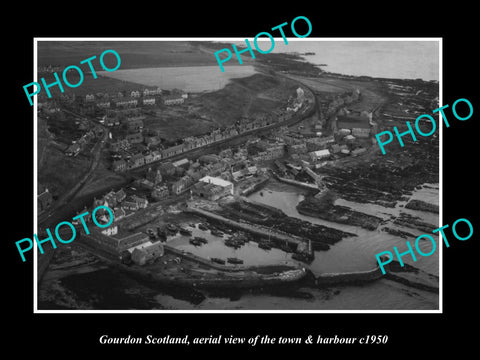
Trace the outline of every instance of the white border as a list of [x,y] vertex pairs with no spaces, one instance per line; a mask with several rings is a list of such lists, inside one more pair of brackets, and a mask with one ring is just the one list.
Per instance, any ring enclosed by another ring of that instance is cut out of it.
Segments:
[[[39,310],[37,301],[38,297],[37,272],[38,247],[35,246],[33,259],[34,265],[33,313],[37,314],[47,313],[51,314],[62,313],[82,314],[89,313],[105,313],[109,314],[116,313],[145,313],[149,314],[156,313],[188,313],[193,314],[224,313],[249,313],[253,314],[264,313],[268,314],[275,313],[307,314],[312,313],[344,313],[348,314],[375,313],[385,314],[398,313],[430,313],[439,314],[443,313],[443,246],[439,246],[439,310],[433,310],[200,310],[84,310]],[[34,81],[38,83],[37,68],[38,41],[90,41],[94,42],[107,41],[224,41],[245,41],[246,38],[225,38],[221,37],[209,38],[140,38],[136,37],[128,38],[108,38],[75,37],[71,38],[59,37],[33,38],[34,56]],[[437,41],[439,45],[439,105],[443,107],[443,37],[432,37],[410,38],[400,37],[346,38],[293,38],[287,37],[288,41],[412,41]],[[37,154],[37,122],[37,97],[34,96],[34,167],[34,197],[33,201],[34,211],[34,230],[36,234],[38,225],[37,202]],[[443,134],[443,127],[440,125],[440,139],[439,160],[440,164],[439,181],[439,227],[442,226],[443,212]],[[263,38],[257,40],[264,41],[270,40]],[[273,39],[281,41],[282,37]],[[253,42],[253,37],[247,39]]]

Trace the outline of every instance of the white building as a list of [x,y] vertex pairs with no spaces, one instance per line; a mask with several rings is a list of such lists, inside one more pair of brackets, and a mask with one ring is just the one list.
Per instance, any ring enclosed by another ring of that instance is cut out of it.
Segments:
[[314,152],[309,153],[309,154],[313,161],[329,157],[331,155],[329,150],[327,149],[323,149],[325,150],[312,151]]
[[143,105],[155,105],[155,98],[144,98],[143,101]]
[[202,178],[199,181],[212,184],[226,188],[229,188],[229,191],[232,196],[234,193],[234,184],[228,181],[217,177],[206,176]]

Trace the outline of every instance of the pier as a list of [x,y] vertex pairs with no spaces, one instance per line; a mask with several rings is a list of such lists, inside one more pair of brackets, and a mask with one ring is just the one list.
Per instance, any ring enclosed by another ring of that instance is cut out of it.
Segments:
[[311,190],[319,191],[319,190],[318,186],[313,184],[301,182],[296,180],[281,177],[275,174],[275,178],[280,181],[285,183],[301,187]]
[[206,210],[201,209],[197,207],[192,207],[190,204],[185,211],[193,213],[212,220],[221,222],[230,226],[237,229],[257,235],[263,237],[268,238],[271,240],[289,244],[297,248],[301,245],[302,248],[306,242],[302,239],[289,235],[271,231],[271,230],[259,227],[253,226],[251,224],[239,222],[229,219],[223,217],[219,215]]

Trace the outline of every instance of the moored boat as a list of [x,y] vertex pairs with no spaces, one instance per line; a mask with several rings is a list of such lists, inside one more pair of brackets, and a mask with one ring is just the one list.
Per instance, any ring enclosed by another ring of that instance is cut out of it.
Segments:
[[198,241],[205,244],[209,242],[208,241],[206,238],[200,237],[194,237],[194,240]]
[[211,229],[211,231],[210,231],[212,235],[220,237],[223,236],[223,232],[220,231],[216,229]]
[[168,225],[167,223],[166,229],[171,232],[176,233],[178,230],[177,226],[175,224],[169,223]]
[[233,264],[243,264],[244,262],[243,260],[236,258],[232,257],[228,257],[230,258],[227,258],[227,262]]
[[189,243],[195,246],[201,246],[203,243],[200,241],[194,238],[195,239],[191,239],[190,238]]
[[231,247],[236,248],[236,249],[241,247],[241,244],[235,240],[233,239],[228,239],[224,241],[225,245]]
[[225,264],[225,260],[218,258],[211,258],[210,260],[215,263],[221,264],[223,265]]
[[272,247],[270,243],[264,242],[259,242],[258,245],[259,248],[266,250],[270,250]]
[[192,235],[192,231],[185,228],[180,228],[179,230],[180,234],[190,236]]

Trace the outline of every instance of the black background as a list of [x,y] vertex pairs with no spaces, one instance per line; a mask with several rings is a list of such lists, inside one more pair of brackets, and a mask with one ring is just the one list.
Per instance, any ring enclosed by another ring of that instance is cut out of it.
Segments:
[[[21,352],[32,349],[35,355],[55,358],[76,355],[120,354],[130,356],[148,351],[159,357],[170,351],[229,356],[233,353],[249,352],[270,354],[273,350],[285,355],[306,356],[305,350],[310,349],[316,357],[350,351],[356,354],[375,353],[381,356],[432,354],[450,348],[465,352],[475,344],[476,286],[478,282],[475,270],[479,236],[478,215],[473,210],[478,198],[476,187],[477,179],[478,115],[480,111],[477,88],[478,66],[475,9],[458,1],[445,8],[440,5],[421,8],[416,4],[385,2],[380,6],[358,2],[353,5],[343,2],[334,7],[319,2],[278,4],[260,9],[242,2],[213,4],[201,3],[195,8],[186,2],[174,8],[163,3],[118,3],[103,7],[79,3],[70,8],[50,3],[17,10],[18,21],[2,24],[4,38],[3,67],[7,80],[3,82],[3,157],[2,188],[4,196],[2,266],[5,283],[2,293],[7,346]],[[26,99],[22,86],[33,81],[33,37],[251,37],[300,15],[308,17],[313,27],[312,37],[443,37],[443,104],[451,104],[459,98],[468,98],[474,106],[474,116],[467,121],[450,120],[451,127],[443,130],[443,224],[451,224],[459,218],[467,218],[474,224],[475,234],[466,242],[451,240],[451,247],[443,250],[443,288],[444,314],[33,314],[33,262],[31,257],[23,264],[15,247],[15,241],[33,235],[33,110]],[[108,346],[99,344],[98,339],[103,333],[112,336],[166,336],[204,336],[215,335],[247,337],[267,334],[271,336],[298,337],[310,335],[357,337],[374,334],[390,336],[387,345],[342,346],[336,345],[284,346],[173,346],[150,345]]]

